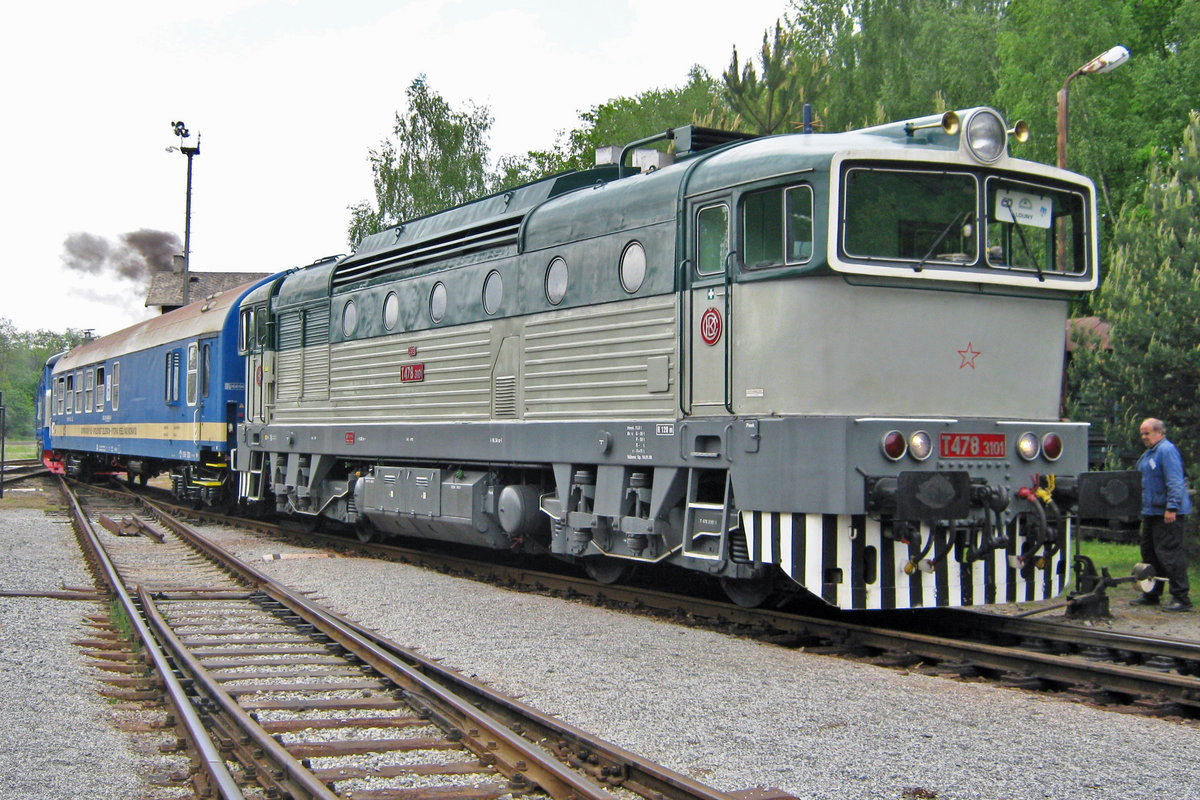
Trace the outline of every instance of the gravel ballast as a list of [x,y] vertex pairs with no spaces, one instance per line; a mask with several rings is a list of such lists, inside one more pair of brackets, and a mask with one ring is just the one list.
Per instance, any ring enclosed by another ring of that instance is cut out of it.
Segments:
[[1194,756],[1196,725],[1108,711],[1029,692],[910,673],[785,648],[538,595],[515,592],[408,566],[358,558],[264,560],[263,556],[301,548],[209,528],[216,541],[282,582],[317,595],[326,605],[404,644],[621,746],[725,791],[773,786],[803,798],[1025,798],[1200,797],[1200,769]]
[[[0,597],[0,770],[0,797],[27,800],[61,800],[65,798],[126,799],[145,795],[144,765],[134,750],[129,736],[114,728],[106,699],[100,695],[99,675],[89,667],[74,642],[94,633],[84,622],[85,615],[103,613],[100,604],[29,597]],[[68,587],[91,586],[70,526],[64,517],[51,517],[32,509],[0,509],[0,589],[7,591],[48,592]]]
[[[939,678],[798,651],[554,598],[511,591],[403,565],[358,558],[301,558],[264,561],[264,555],[312,550],[221,528],[204,528],[215,541],[283,582],[398,641],[608,740],[725,791],[774,786],[803,798],[1094,798],[1164,796],[1200,799],[1200,770],[1193,755],[1197,725],[1111,712],[1023,691]],[[0,694],[0,798],[140,797],[145,789],[137,775],[150,772],[126,735],[112,728],[97,676],[70,642],[87,634],[82,617],[99,609],[89,603],[0,597],[0,659],[5,685]],[[0,588],[45,591],[88,582],[68,524],[35,511],[0,509]]]

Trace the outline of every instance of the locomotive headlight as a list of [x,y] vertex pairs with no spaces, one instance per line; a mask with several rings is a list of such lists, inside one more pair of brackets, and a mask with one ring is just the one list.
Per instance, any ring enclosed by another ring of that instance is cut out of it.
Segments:
[[996,112],[986,109],[981,109],[973,114],[968,121],[965,129],[967,144],[972,153],[978,160],[989,163],[998,160],[1005,150],[1007,134],[1004,123]]
[[886,458],[892,461],[897,461],[904,457],[907,447],[907,443],[905,437],[898,431],[893,430],[885,433],[881,441],[881,449]]
[[1020,435],[1018,440],[1017,447],[1018,452],[1022,459],[1029,461],[1035,460],[1040,452],[1040,443],[1037,436],[1029,431]]
[[924,461],[928,459],[932,452],[932,440],[929,434],[924,431],[916,431],[908,438],[908,448],[910,456],[918,461]]
[[1061,457],[1064,448],[1062,439],[1057,433],[1048,433],[1041,439],[1041,445],[1042,453],[1047,460],[1052,461],[1056,461]]

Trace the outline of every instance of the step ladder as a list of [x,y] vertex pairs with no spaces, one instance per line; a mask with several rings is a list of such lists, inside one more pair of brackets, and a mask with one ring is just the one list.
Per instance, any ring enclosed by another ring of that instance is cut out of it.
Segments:
[[[732,483],[729,471],[723,470],[723,497],[720,503],[699,499],[701,477],[706,473],[710,474],[717,471],[693,468],[688,471],[682,550],[685,556],[706,560],[721,560],[726,548],[726,539],[730,529],[731,515]],[[737,520],[733,519],[734,527],[737,528]]]

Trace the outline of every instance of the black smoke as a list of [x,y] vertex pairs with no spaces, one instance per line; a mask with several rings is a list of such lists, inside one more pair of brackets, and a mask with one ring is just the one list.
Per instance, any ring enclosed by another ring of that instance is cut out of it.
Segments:
[[76,233],[68,236],[63,245],[62,261],[68,269],[92,275],[113,275],[141,282],[160,272],[170,272],[173,267],[173,257],[182,252],[182,243],[175,233],[144,229],[122,235],[115,241],[102,236],[88,233]]

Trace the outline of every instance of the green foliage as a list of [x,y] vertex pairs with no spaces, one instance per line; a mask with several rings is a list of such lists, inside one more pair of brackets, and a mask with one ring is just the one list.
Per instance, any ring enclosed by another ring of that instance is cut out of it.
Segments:
[[773,37],[769,39],[769,32],[764,33],[759,59],[762,75],[760,80],[752,61],[747,61],[739,70],[739,58],[735,47],[730,65],[723,75],[723,97],[729,106],[748,126],[752,133],[771,134],[786,132],[800,127],[801,110],[806,98],[811,94],[818,75],[812,59],[803,51],[790,46],[782,25],[777,21]]
[[455,110],[435,91],[430,88],[424,75],[419,75],[406,90],[407,110],[405,114],[397,113],[392,139],[385,139],[369,156],[374,178],[375,205],[364,201],[350,207],[352,218],[348,233],[351,245],[355,246],[365,236],[400,222],[422,216],[478,198],[486,193],[489,185],[487,136],[492,122],[489,108],[472,105],[467,111]]
[[602,146],[621,146],[673,128],[710,118],[716,106],[720,86],[702,68],[695,66],[690,71],[686,83],[678,88],[652,89],[632,97],[616,97],[580,113],[580,127],[559,135],[555,148],[548,151],[532,151],[522,156],[514,156],[501,159],[497,187],[510,186],[566,170],[577,170],[591,168],[595,162],[595,151]]
[[1172,154],[1166,167],[1153,158],[1140,203],[1128,203],[1119,214],[1113,233],[1113,249],[1107,281],[1094,299],[1095,312],[1110,324],[1110,353],[1093,346],[1077,349],[1072,366],[1073,402],[1077,415],[1093,418],[1110,440],[1125,446],[1127,452],[1139,452],[1136,429],[1143,417],[1159,417],[1168,424],[1168,436],[1179,447],[1194,478],[1200,468],[1200,225],[1200,115],[1193,113],[1183,136],[1183,147]]
[[34,401],[37,385],[46,360],[52,355],[71,348],[84,340],[82,330],[69,329],[65,334],[43,330],[32,332],[18,331],[8,319],[0,318],[0,390],[6,410],[6,437],[32,437],[34,433]]
[[997,0],[791,0],[789,42],[798,55],[797,63],[810,64],[822,74],[810,84],[806,93],[825,131],[839,131],[956,108],[989,104],[997,86],[996,32],[1006,3]]

